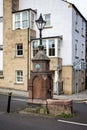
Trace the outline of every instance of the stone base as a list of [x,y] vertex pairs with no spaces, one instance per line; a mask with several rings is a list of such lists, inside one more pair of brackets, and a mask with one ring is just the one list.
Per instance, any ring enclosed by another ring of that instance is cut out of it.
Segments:
[[47,103],[48,109],[50,114],[57,115],[59,115],[63,113],[67,114],[71,114],[73,111],[73,104],[72,100],[64,100],[66,99],[59,100],[61,99],[57,100],[53,100],[49,99],[47,101],[48,105]]
[[41,112],[42,109],[46,109],[47,110],[47,114],[53,115],[57,116],[55,115],[59,115],[63,113],[67,114],[71,114],[73,111],[73,104],[72,100],[66,100],[68,99],[64,100],[66,99],[60,99],[62,100],[58,99],[60,100],[48,99],[47,100],[35,99],[31,100],[33,99],[29,99],[29,104],[35,105],[35,108],[37,104],[37,107],[39,103],[41,107],[40,110]]
[[37,104],[39,104],[46,105],[46,101],[48,100],[36,99],[30,99],[29,98],[28,103]]

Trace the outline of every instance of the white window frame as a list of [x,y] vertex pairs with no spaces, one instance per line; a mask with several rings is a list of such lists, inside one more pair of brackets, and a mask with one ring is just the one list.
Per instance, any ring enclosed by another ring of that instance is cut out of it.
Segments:
[[[38,40],[35,40],[32,42],[32,51],[33,51],[32,53],[33,53],[33,58],[38,51],[38,45],[39,45]],[[34,47],[34,46],[36,46]],[[36,45],[35,45],[36,44]]]
[[3,50],[3,45],[0,45],[0,50]]
[[58,57],[60,57],[61,47],[61,42],[59,38],[58,40]]
[[31,10],[30,12],[30,27],[33,31],[35,28],[35,15]]
[[[50,39],[48,40],[48,55],[49,55],[49,57],[55,57],[56,56],[56,45],[55,45],[55,39]],[[50,42],[53,42],[53,45],[52,44],[50,45]],[[52,45],[52,46],[51,45]],[[54,45],[54,46],[53,46]]]
[[81,59],[82,59],[86,58],[84,56],[85,48],[83,43],[82,45],[81,55]]
[[51,25],[51,14],[50,13],[48,14],[44,14],[44,18],[46,22],[45,28],[46,27],[50,27]]
[[79,16],[77,12],[76,11],[76,15],[75,26],[75,30],[78,32],[79,31],[78,28]]
[[78,40],[75,40],[75,58],[78,58]]
[[16,73],[16,83],[20,84],[23,83],[23,71],[21,70],[17,70]]
[[44,52],[47,56],[47,50],[46,43],[46,39],[44,39],[42,40],[42,44],[44,47]]
[[[19,12],[15,14],[15,19],[14,23],[15,29],[20,29],[21,27],[20,23],[21,25],[21,14]],[[19,15],[19,19],[17,20],[16,21],[16,16]],[[17,23],[18,23],[20,24],[16,26]]]
[[0,17],[0,23],[4,22],[3,21],[3,17]]
[[85,36],[85,22],[82,18],[82,36]]
[[[29,12],[28,11],[24,11],[22,12],[14,13],[13,16],[13,27],[14,31],[16,29],[25,29],[29,27]],[[23,22],[26,21],[27,22],[27,26],[23,27]],[[26,19],[23,19],[23,14],[26,13],[27,15]],[[19,22],[20,26],[17,27],[15,26],[16,22]],[[20,17],[17,21],[16,19],[16,15],[19,14]]]
[[[28,11],[24,11],[23,13],[22,11],[22,28],[28,28],[29,26],[29,12]],[[26,19],[23,19],[23,14],[26,13]],[[27,26],[23,26],[23,23],[26,22]]]
[[[16,43],[16,57],[22,57],[23,55],[23,44],[22,43],[18,43],[17,45]],[[19,49],[18,47],[19,45]],[[21,52],[18,52],[19,51]]]
[[[57,38],[50,38],[48,39],[42,39],[42,45],[44,46],[44,50],[45,54],[49,57],[60,57],[61,56],[60,52],[61,54],[61,39]],[[40,43],[39,44],[39,40],[36,40],[32,41],[32,56],[33,58],[38,51],[39,50],[38,47]],[[54,51],[55,55],[49,55],[49,41],[53,41],[54,43],[54,48],[53,46],[55,53]],[[35,49],[34,47],[35,42],[36,43],[37,44]]]

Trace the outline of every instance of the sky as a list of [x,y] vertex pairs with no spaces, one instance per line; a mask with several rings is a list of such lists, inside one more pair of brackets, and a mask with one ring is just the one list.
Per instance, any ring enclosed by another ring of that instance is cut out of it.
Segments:
[[73,3],[79,10],[83,16],[87,19],[87,0],[66,0],[69,2]]

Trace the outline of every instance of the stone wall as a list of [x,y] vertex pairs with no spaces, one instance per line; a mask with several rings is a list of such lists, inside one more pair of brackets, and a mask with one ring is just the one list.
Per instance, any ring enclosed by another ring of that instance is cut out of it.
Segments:
[[[35,37],[35,35],[36,35],[34,30],[30,30],[29,28],[25,29],[19,29],[13,30],[13,26],[12,25],[13,21],[12,16],[12,8],[14,5],[15,10],[18,10],[18,1],[16,0],[15,1],[11,0],[4,0],[3,3],[4,7],[3,12],[3,20],[4,18],[3,27],[4,27],[3,34],[3,75],[0,79],[0,87],[5,88],[9,88],[21,90],[27,90],[28,88],[28,83],[29,75],[28,77],[29,71],[29,65],[30,67],[29,56],[30,58],[29,52],[30,48],[29,47],[29,35],[33,37]],[[22,70],[23,72],[23,83],[21,84],[17,84],[16,81],[16,71],[18,70]],[[21,43],[23,44],[23,56],[21,57],[17,57],[16,54],[16,44],[18,44]],[[12,3],[13,1],[13,5]],[[31,35],[30,33],[31,31]]]
[[62,100],[64,99],[58,100],[52,100],[48,99],[47,101],[48,111],[49,109],[49,114],[55,115],[59,115],[63,113],[67,114],[71,114],[73,110],[73,107],[72,100]]

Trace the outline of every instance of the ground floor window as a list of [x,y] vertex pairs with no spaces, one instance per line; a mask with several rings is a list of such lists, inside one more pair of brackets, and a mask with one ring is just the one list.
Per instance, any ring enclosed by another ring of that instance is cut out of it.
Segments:
[[19,70],[17,71],[16,72],[16,83],[23,83],[23,71]]

